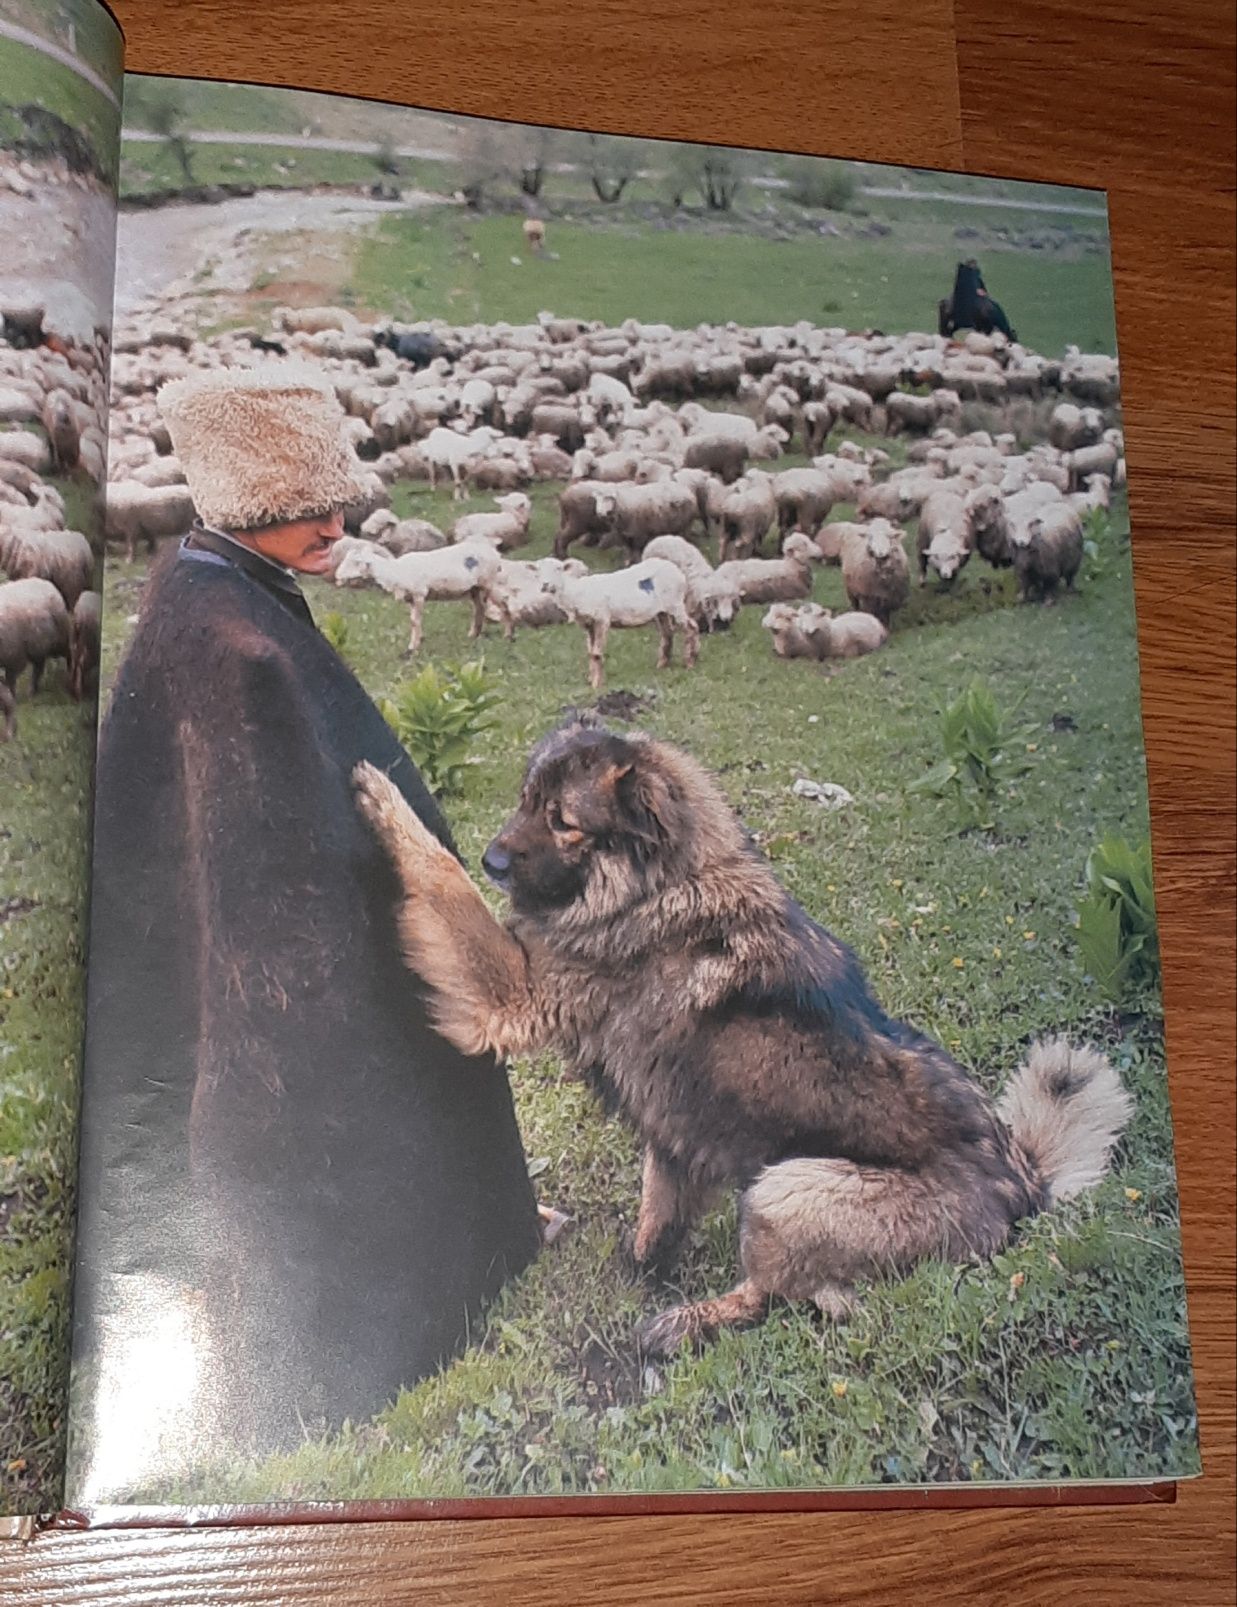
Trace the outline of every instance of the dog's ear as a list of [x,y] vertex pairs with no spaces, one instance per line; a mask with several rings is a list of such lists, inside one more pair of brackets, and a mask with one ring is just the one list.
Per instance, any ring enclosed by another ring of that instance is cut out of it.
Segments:
[[638,849],[646,853],[660,846],[670,838],[674,828],[674,799],[663,773],[639,749],[624,745],[627,752],[615,758],[604,774],[604,785],[611,789],[620,807],[626,827]]

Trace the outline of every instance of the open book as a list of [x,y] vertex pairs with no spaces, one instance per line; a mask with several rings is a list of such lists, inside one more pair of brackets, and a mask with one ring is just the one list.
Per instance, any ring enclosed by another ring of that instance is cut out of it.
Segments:
[[123,77],[121,36],[94,0],[0,0],[0,1482],[5,1510],[109,1523],[515,1511],[1163,1498],[1199,1468],[1163,1039],[1112,283],[1103,192],[513,125],[258,86]]

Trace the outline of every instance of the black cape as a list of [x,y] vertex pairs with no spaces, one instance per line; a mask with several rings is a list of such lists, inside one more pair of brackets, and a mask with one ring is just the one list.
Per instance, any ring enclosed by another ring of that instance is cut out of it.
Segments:
[[349,775],[362,758],[388,771],[421,818],[450,846],[448,829],[421,778],[361,685],[314,626],[302,595],[282,570],[182,548],[152,582],[102,728],[97,776],[75,1311],[75,1362],[87,1387],[101,1347],[116,1357],[157,1291],[178,1291],[209,1319],[212,1438],[262,1449],[296,1440],[304,1426],[372,1415],[400,1388],[431,1372],[465,1340],[484,1302],[536,1253],[540,1234],[506,1074],[493,1060],[463,1058],[429,1027],[420,987],[397,955],[394,874],[353,802]]

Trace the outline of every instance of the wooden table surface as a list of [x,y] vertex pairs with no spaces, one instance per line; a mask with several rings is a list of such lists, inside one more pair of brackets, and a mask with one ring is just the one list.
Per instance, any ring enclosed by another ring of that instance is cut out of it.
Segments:
[[132,70],[285,83],[609,131],[724,141],[1108,188],[1110,197],[1169,1048],[1205,1472],[1170,1508],[482,1521],[168,1533],[51,1534],[0,1549],[0,1603],[280,1604],[501,1603],[502,1607],[712,1601],[770,1604],[857,1602],[1171,1603],[1180,1607],[1234,1600],[1234,8],[1224,0],[1046,0],[1019,8],[983,0],[647,0],[492,0],[488,5],[358,0],[114,0]]

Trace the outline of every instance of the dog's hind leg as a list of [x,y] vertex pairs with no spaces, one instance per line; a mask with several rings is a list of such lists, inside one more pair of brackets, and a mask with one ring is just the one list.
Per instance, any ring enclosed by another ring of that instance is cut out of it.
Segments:
[[957,1260],[973,1252],[987,1254],[999,1246],[1008,1232],[1010,1216],[976,1171],[960,1162],[914,1173],[893,1168],[865,1167],[845,1160],[801,1158],[767,1168],[747,1190],[741,1202],[740,1255],[744,1281],[724,1299],[673,1308],[642,1326],[641,1345],[649,1354],[667,1354],[684,1344],[712,1338],[720,1327],[755,1321],[770,1297],[814,1301],[825,1314],[836,1319],[846,1316],[856,1281],[885,1272],[908,1270],[916,1261],[936,1254]]

